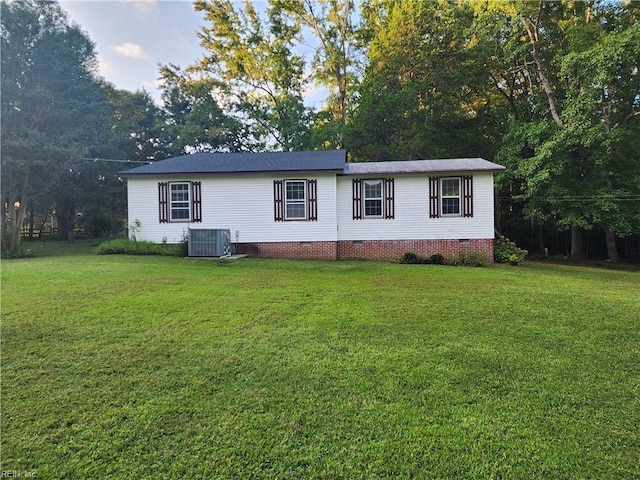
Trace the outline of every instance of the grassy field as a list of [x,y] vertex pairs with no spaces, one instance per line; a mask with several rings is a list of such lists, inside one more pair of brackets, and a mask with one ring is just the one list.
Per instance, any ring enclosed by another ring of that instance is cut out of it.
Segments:
[[272,478],[381,478],[640,479],[640,272],[526,263],[519,267],[462,268],[365,262],[324,262],[247,259],[229,262],[161,257],[94,256],[86,246],[81,255],[53,256],[2,262],[2,470],[32,472],[40,479]]

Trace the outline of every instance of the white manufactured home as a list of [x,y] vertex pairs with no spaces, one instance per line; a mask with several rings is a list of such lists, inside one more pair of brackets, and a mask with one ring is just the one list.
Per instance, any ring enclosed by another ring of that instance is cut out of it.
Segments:
[[394,259],[408,252],[425,255],[440,254],[448,256],[467,250],[493,257],[494,219],[494,198],[493,175],[505,168],[481,158],[353,163],[347,163],[345,150],[325,151],[248,153],[198,153],[171,158],[121,172],[128,182],[128,222],[136,225],[136,239],[157,242],[178,243],[196,230],[227,231],[238,252],[267,257],[330,259]]

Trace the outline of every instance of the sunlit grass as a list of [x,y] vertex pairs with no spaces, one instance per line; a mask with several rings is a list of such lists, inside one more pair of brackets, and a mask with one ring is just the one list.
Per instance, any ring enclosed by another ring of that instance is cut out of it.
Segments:
[[81,255],[2,262],[2,469],[37,472],[39,478],[639,478],[640,425],[640,273],[548,265],[496,266],[481,269],[360,262],[323,262],[246,259],[227,263],[179,258]]

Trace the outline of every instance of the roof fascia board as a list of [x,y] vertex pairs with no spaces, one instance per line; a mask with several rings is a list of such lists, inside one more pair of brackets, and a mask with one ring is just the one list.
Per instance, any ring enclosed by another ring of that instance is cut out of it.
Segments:
[[499,173],[506,169],[502,169],[482,169],[468,170],[470,169],[463,170],[447,169],[427,171],[397,172],[358,172],[340,173],[339,176],[370,176],[372,177],[381,176],[379,177],[388,176],[428,175],[459,174],[466,174]]
[[136,173],[119,172],[118,175],[122,177],[145,177],[188,176],[212,176],[235,175],[258,174],[263,174],[267,175],[272,174],[285,173],[289,174],[296,173],[302,174],[315,173],[334,173],[339,174],[345,171],[342,169],[314,169],[306,170],[297,169],[291,170],[283,169],[281,170],[253,170],[239,171],[217,172],[199,172],[195,171],[191,172],[178,171],[174,172],[164,172],[150,173],[148,172]]

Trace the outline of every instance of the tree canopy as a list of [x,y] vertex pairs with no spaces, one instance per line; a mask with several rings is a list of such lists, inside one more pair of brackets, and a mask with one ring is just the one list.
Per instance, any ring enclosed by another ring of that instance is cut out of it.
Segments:
[[10,250],[20,247],[20,233],[29,201],[55,203],[76,195],[73,178],[76,172],[72,164],[99,142],[104,125],[106,104],[99,84],[95,77],[95,56],[92,43],[78,27],[69,25],[66,15],[57,3],[29,1],[1,3],[2,15],[2,115],[3,123],[1,135],[2,149],[3,242]]
[[[345,147],[357,161],[401,160],[423,158],[484,157],[509,167],[497,178],[500,227],[533,250],[569,253],[558,237],[570,233],[572,255],[584,255],[590,239],[597,235],[610,260],[618,259],[621,244],[627,257],[640,255],[640,50],[639,3],[633,2],[550,0],[393,1],[279,0],[260,1],[196,0],[193,7],[205,15],[199,36],[206,55],[189,66],[161,65],[159,73],[164,85],[159,103],[145,91],[129,92],[119,90],[97,77],[92,43],[55,2],[20,1],[2,2],[2,148],[3,244],[16,246],[27,208],[56,209],[72,227],[78,213],[98,212],[105,199],[123,209],[124,190],[113,169],[80,161],[89,156],[145,162],[196,151],[294,150]],[[314,87],[323,87],[327,97],[316,108],[305,104],[305,94]],[[619,241],[635,237],[636,246]]]
[[526,201],[529,215],[557,219],[558,227],[574,229],[572,251],[576,256],[584,253],[580,229],[598,227],[605,231],[608,256],[613,260],[618,259],[615,237],[637,233],[640,223],[637,186],[640,176],[638,121],[640,110],[638,60],[640,56],[640,30],[637,7],[610,3],[584,2],[476,2],[476,16],[489,26],[480,33],[498,46],[498,54],[490,66],[496,86],[511,103],[508,131],[497,154],[497,159],[509,167],[508,179],[516,186],[519,197]]

